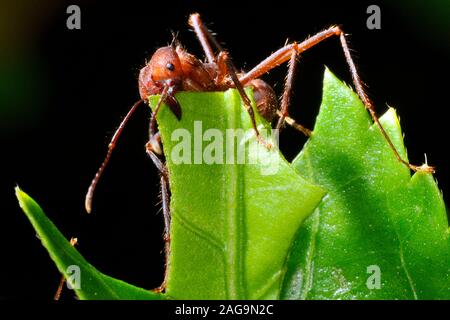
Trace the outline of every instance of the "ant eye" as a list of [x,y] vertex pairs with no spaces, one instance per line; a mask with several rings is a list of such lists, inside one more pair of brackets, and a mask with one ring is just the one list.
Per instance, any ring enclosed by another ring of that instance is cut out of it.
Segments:
[[175,66],[171,63],[167,63],[166,66],[167,69],[171,71],[174,71],[175,70]]

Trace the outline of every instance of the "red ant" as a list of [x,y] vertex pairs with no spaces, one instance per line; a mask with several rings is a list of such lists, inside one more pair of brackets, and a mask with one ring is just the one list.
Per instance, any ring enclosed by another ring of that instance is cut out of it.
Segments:
[[[247,73],[238,73],[235,68],[228,54],[201,21],[199,14],[195,13],[189,17],[189,24],[194,30],[205,53],[207,62],[203,62],[187,52],[179,45],[172,45],[160,48],[155,52],[146,66],[141,69],[139,77],[139,88],[141,99],[133,105],[131,109],[123,120],[110,142],[107,155],[91,184],[87,193],[85,204],[87,212],[91,212],[91,207],[94,191],[99,179],[109,160],[118,139],[125,125],[136,109],[142,102],[146,102],[149,96],[159,94],[160,98],[151,116],[149,141],[146,145],[146,151],[161,173],[162,202],[165,224],[166,254],[167,259],[169,247],[169,231],[170,223],[169,200],[169,180],[166,167],[159,157],[162,153],[159,134],[156,130],[156,116],[164,101],[179,120],[183,113],[175,95],[177,91],[224,91],[231,88],[237,88],[251,119],[257,140],[268,148],[273,147],[261,137],[256,125],[255,117],[250,100],[243,89],[249,86],[253,87],[255,100],[258,111],[266,120],[271,121],[278,115],[276,129],[280,129],[285,122],[308,136],[312,133],[289,117],[289,107],[294,74],[298,55],[326,39],[334,36],[339,37],[341,46],[352,77],[353,83],[358,94],[398,160],[414,171],[420,170],[431,171],[434,169],[425,165],[421,167],[413,165],[402,159],[377,117],[372,103],[365,92],[349,50],[345,35],[339,26],[333,26],[299,43],[295,42],[286,45],[272,54]],[[272,69],[285,62],[289,62],[288,73],[280,107],[273,89],[266,83],[258,78]],[[219,53],[215,55],[211,43]],[[158,290],[164,290],[164,282]]]

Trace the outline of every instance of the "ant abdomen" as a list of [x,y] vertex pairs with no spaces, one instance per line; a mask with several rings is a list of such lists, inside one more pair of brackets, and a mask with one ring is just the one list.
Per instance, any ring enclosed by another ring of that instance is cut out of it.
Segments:
[[278,109],[278,100],[276,95],[272,87],[262,80],[260,79],[254,79],[247,83],[245,87],[249,86],[253,87],[254,98],[259,114],[264,117],[267,121],[272,122],[275,116]]

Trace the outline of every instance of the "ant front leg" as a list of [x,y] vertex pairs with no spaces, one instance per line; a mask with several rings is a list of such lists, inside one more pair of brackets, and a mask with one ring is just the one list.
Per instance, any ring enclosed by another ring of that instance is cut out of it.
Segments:
[[158,133],[154,135],[146,145],[146,151],[150,158],[153,162],[160,173],[161,199],[164,221],[165,261],[165,270],[164,279],[161,285],[152,291],[159,292],[163,292],[166,288],[168,273],[167,273],[169,261],[170,249],[170,227],[171,223],[170,210],[170,191],[168,171],[166,166],[154,152],[156,150],[161,150],[159,135],[159,131]]
[[211,46],[210,41],[211,41],[218,51],[224,51],[220,45],[215,38],[209,31],[203,23],[198,13],[190,14],[189,21],[189,25],[193,28],[202,47],[205,53],[208,63],[214,64],[217,61],[213,50]]
[[341,46],[352,77],[352,80],[358,95],[363,102],[366,108],[369,112],[374,122],[380,130],[383,136],[399,161],[414,171],[422,170],[420,171],[434,172],[433,168],[426,165],[421,166],[411,165],[407,160],[402,159],[387,133],[381,124],[375,112],[375,108],[365,92],[349,49],[344,32],[339,26],[333,26],[317,34],[298,44],[296,43],[289,44],[275,52],[250,71],[239,78],[242,85],[244,85],[250,81],[259,77],[279,65],[289,60],[294,52],[298,55],[326,39],[335,36],[339,37]]
[[160,133],[156,131],[156,117],[161,107],[162,103],[167,97],[168,88],[165,87],[151,117],[149,128],[149,140],[145,146],[146,152],[160,173],[161,199],[163,213],[164,223],[165,259],[165,271],[163,283],[157,288],[153,290],[156,292],[163,292],[166,287],[168,273],[167,273],[169,261],[170,247],[170,227],[171,223],[170,210],[170,194],[169,177],[166,165],[161,160],[157,155],[163,155]]
[[167,242],[169,240],[170,222],[169,192],[169,177],[168,172],[166,166],[159,157],[163,155],[160,133],[158,132],[154,132],[156,128],[153,128],[152,123],[155,117],[155,111],[152,115],[150,127],[150,135],[149,140],[145,146],[146,152],[158,170],[161,176],[161,185],[162,191],[161,193],[162,199],[164,220],[165,224],[165,233],[164,237]]
[[[239,81],[235,68],[228,55],[214,37],[204,25],[198,13],[193,13],[189,19],[189,24],[193,27],[200,42],[207,58],[208,62],[216,64],[217,68],[217,76],[215,80],[217,85],[220,87],[225,85],[226,77],[228,75],[241,96],[247,111],[251,119],[252,125],[257,137],[258,141],[269,149],[271,149],[272,145],[264,140],[261,136],[256,124],[254,112],[250,100],[246,94],[242,84]],[[220,51],[216,60],[210,42]]]
[[[161,108],[163,102],[166,102],[174,113],[178,120],[180,120],[181,114],[181,109],[177,101],[173,95],[173,87],[164,86],[163,90],[157,103],[152,113],[149,128],[149,141],[152,141],[152,137],[157,133],[156,126],[156,118]],[[160,151],[156,153],[161,154]]]

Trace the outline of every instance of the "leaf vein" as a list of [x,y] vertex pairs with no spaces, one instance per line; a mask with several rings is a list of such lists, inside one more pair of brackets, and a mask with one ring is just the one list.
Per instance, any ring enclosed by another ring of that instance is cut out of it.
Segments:
[[415,300],[418,300],[418,296],[415,287],[414,282],[412,278],[409,273],[408,268],[407,268],[405,263],[403,251],[403,247],[401,243],[400,242],[399,251],[401,266],[405,274],[409,284]]
[[178,220],[184,227],[207,242],[218,250],[223,252],[224,251],[224,247],[220,240],[215,237],[204,230],[197,227],[188,220],[183,217],[183,215],[179,214],[174,211],[172,214],[174,218]]
[[312,218],[314,218],[312,226],[311,237],[308,248],[306,252],[306,265],[305,269],[306,271],[304,284],[305,286],[301,293],[300,300],[306,300],[307,297],[312,288],[314,272],[314,259],[316,243],[318,233],[320,225],[320,210],[321,209],[317,208],[315,214],[314,212]]

